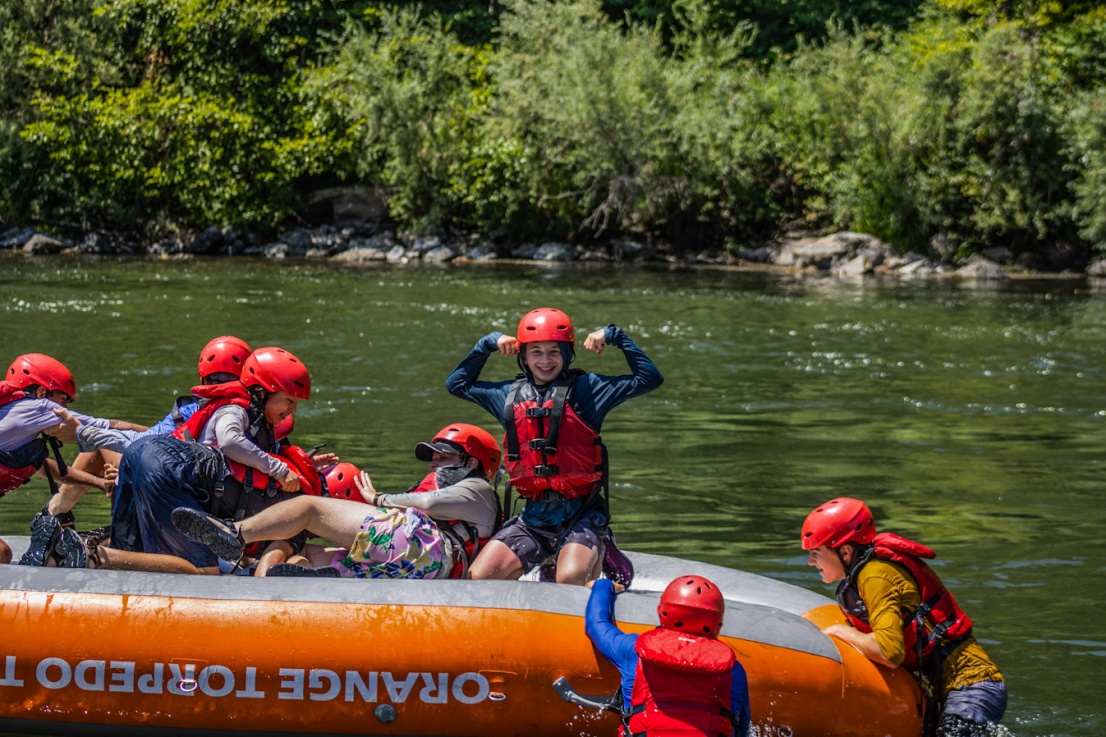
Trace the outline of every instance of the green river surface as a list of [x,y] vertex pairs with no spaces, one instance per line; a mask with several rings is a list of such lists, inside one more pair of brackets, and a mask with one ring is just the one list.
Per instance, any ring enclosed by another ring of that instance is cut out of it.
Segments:
[[[1106,284],[1077,279],[1003,282],[837,280],[770,273],[615,266],[483,264],[439,268],[234,260],[153,261],[2,255],[0,261],[1,362],[30,351],[52,354],[71,367],[80,388],[76,411],[152,424],[194,383],[198,350],[212,336],[235,333],[256,347],[277,344],[300,356],[313,373],[313,399],[301,405],[295,436],[302,447],[319,443],[371,471],[378,488],[400,490],[424,473],[410,449],[449,421],[469,421],[499,431],[481,409],[447,395],[443,380],[479,337],[493,330],[513,331],[521,314],[538,306],[557,306],[573,316],[579,336],[606,323],[618,323],[654,359],[667,379],[661,388],[610,413],[603,431],[612,457],[612,510],[623,547],[749,570],[833,596],[799,550],[798,530],[809,509],[833,496],[854,495],[869,502],[881,527],[916,539],[938,550],[937,570],[976,623],[975,631],[1008,680],[1011,698],[1004,724],[1016,736],[1106,734],[1106,575],[1106,478]],[[0,534],[27,534],[27,523],[49,494],[38,478],[0,501]],[[596,373],[625,374],[626,364],[617,348],[598,356],[581,350],[576,365]],[[106,523],[111,513],[108,499],[89,496],[76,508],[80,528]],[[484,378],[504,379],[517,373],[514,359],[492,356]]]

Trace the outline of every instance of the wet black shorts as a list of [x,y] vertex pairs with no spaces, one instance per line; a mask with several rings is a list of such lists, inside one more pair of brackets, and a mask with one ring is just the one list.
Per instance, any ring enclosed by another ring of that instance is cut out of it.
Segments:
[[541,527],[527,524],[519,514],[509,520],[492,539],[501,541],[518,557],[523,567],[523,573],[528,572],[554,554],[566,543],[577,543],[598,551],[602,558],[604,534],[609,518],[600,510],[592,510],[584,515],[571,526],[565,534],[566,526],[551,527]]

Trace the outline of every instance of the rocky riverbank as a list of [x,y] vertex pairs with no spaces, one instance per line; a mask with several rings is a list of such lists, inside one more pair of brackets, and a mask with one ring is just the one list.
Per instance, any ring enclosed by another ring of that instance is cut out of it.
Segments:
[[1088,261],[1075,252],[1058,248],[1042,257],[1019,257],[1001,247],[958,260],[955,247],[940,237],[932,240],[930,253],[900,252],[871,235],[849,232],[788,237],[763,247],[682,253],[667,244],[626,239],[585,246],[562,242],[506,243],[481,234],[462,236],[417,236],[394,232],[371,223],[356,222],[289,229],[272,241],[230,228],[209,228],[187,238],[168,238],[145,245],[126,235],[93,230],[76,241],[31,228],[13,228],[0,233],[0,248],[33,256],[61,254],[116,255],[143,255],[167,258],[249,256],[280,260],[327,260],[346,264],[486,262],[501,260],[549,262],[648,262],[687,266],[774,267],[805,273],[841,276],[888,275],[909,278],[955,276],[964,278],[998,280],[1025,274],[1084,274],[1106,278],[1106,258]]

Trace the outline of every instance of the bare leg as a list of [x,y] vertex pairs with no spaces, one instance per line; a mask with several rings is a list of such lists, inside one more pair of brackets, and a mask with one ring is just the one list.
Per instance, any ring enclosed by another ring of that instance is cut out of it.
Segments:
[[258,558],[254,575],[264,577],[271,566],[286,562],[293,561],[299,556],[291,556],[291,545],[283,541],[275,541],[268,546],[265,550]]
[[303,495],[272,506],[236,524],[245,543],[261,540],[282,540],[290,538],[306,530],[312,535],[343,545],[351,544],[358,533],[366,516],[365,508],[360,502]]
[[470,578],[478,580],[485,579],[508,580],[518,579],[523,574],[523,566],[516,554],[505,544],[498,540],[492,540],[480,551],[471,566],[468,573]]
[[591,548],[579,543],[566,543],[559,552],[557,562],[557,582],[584,586],[588,581],[597,579],[601,571],[601,563],[598,549]]
[[0,539],[0,564],[7,564],[11,562],[12,556],[12,551],[6,542]]
[[219,575],[219,566],[212,567],[198,568],[188,561],[173,555],[147,553],[118,550],[107,547],[98,547],[98,552],[100,564],[99,568],[107,569],[200,575]]
[[[91,451],[79,454],[69,468],[70,473],[67,481],[62,483],[57,494],[51,496],[47,504],[47,512],[52,515],[58,515],[71,511],[92,485],[102,488],[105,465],[110,462],[117,467],[119,460],[119,455],[108,451]],[[95,484],[89,484],[91,477],[95,477]],[[115,458],[110,460],[109,455]]]

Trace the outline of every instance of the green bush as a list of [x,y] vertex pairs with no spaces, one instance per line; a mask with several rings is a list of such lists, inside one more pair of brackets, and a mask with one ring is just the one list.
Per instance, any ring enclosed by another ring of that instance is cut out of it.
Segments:
[[1074,179],[1073,188],[1075,195],[1073,218],[1079,225],[1080,233],[1098,252],[1106,252],[1106,86],[1085,92],[1073,106],[1068,123],[1070,146],[1070,173]]
[[439,18],[423,18],[410,8],[382,13],[372,31],[352,22],[333,63],[317,70],[310,85],[342,119],[353,140],[355,174],[364,181],[386,187],[392,216],[402,223],[423,230],[472,217],[472,207],[463,186],[458,186],[471,152],[482,146],[476,130],[488,104],[487,51],[461,45],[442,25]]

